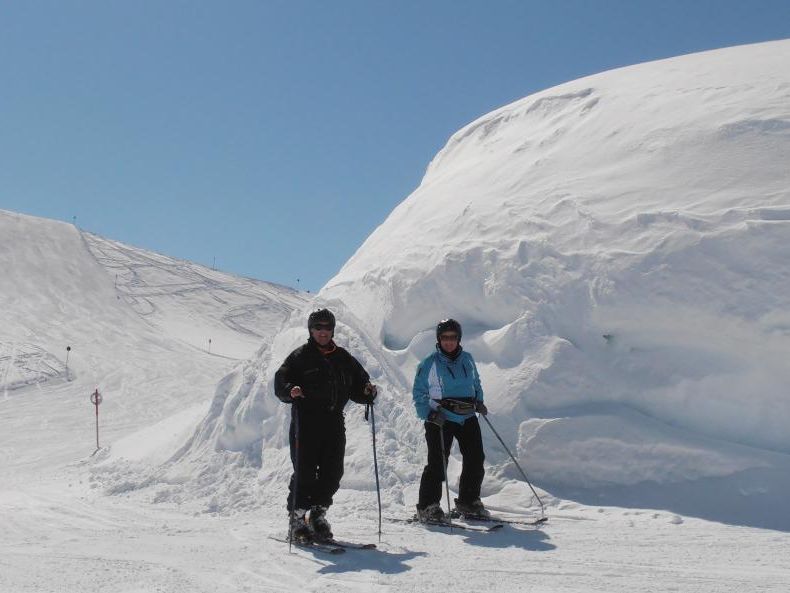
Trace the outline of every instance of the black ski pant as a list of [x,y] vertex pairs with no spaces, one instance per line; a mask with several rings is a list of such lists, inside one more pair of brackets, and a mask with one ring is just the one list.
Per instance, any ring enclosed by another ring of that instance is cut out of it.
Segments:
[[344,469],[344,458],[346,441],[344,419],[342,413],[332,412],[320,413],[306,413],[302,410],[293,409],[289,435],[291,460],[294,467],[294,472],[290,480],[287,507],[289,512],[296,508],[309,509],[313,506],[331,507],[333,495],[338,491]]
[[[484,454],[480,426],[476,416],[471,416],[462,425],[447,420],[441,428],[432,423],[425,422],[425,436],[428,452],[428,462],[423,471],[419,491],[418,507],[422,509],[431,504],[440,502],[442,495],[442,484],[444,477],[444,467],[449,456],[453,440],[457,439],[463,460],[458,493],[459,500],[469,503],[479,499],[482,481],[484,476]],[[443,460],[441,442],[443,435],[445,457]]]

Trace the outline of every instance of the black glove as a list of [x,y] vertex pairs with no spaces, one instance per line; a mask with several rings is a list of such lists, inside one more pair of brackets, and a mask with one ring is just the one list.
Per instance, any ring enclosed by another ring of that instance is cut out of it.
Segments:
[[436,425],[441,428],[445,422],[445,417],[442,412],[437,410],[438,411],[431,411],[427,418],[427,422],[432,423]]
[[364,395],[366,395],[368,399],[368,403],[373,403],[377,396],[377,387],[371,383],[367,383],[363,390]]
[[475,411],[484,416],[486,416],[488,412],[487,408],[483,402],[479,400],[475,402]]

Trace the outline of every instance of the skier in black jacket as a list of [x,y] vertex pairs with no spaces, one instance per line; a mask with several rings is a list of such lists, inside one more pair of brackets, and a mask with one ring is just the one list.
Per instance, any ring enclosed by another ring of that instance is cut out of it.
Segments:
[[346,441],[343,409],[349,399],[360,404],[371,404],[377,396],[377,389],[360,363],[344,349],[334,343],[335,316],[327,308],[311,312],[308,319],[309,338],[307,343],[294,350],[276,372],[274,382],[275,394],[282,401],[293,405],[289,435],[291,459],[295,470],[290,480],[287,506],[291,519],[291,536],[294,540],[329,539],[333,537],[326,513],[339,486],[344,470],[344,458]]

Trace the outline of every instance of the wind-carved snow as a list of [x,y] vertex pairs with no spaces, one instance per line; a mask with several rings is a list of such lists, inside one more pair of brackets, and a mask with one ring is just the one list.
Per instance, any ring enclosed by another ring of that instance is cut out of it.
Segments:
[[[409,377],[417,359],[430,351],[432,328],[438,319],[452,316],[464,323],[464,345],[479,361],[491,417],[539,484],[567,492],[615,485],[699,483],[785,465],[790,448],[788,384],[790,274],[786,247],[790,241],[790,43],[778,42],[693,55],[606,72],[535,94],[480,118],[455,134],[433,160],[422,183],[369,238],[319,296],[343,301],[402,363],[402,372]],[[493,466],[507,471],[508,459],[500,452],[488,452]],[[787,482],[773,482],[774,492]]]

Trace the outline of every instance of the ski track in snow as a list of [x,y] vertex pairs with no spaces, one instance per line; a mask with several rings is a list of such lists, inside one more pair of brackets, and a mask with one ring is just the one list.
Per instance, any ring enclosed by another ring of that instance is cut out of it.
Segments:
[[[137,312],[171,334],[191,344],[217,353],[225,351],[235,358],[245,358],[253,353],[265,336],[272,333],[294,309],[305,305],[309,299],[292,289],[261,281],[234,276],[190,262],[169,257],[118,243],[83,231],[81,237],[89,252],[114,278],[114,284],[120,298]],[[193,336],[194,315],[198,310],[210,324],[200,337]],[[241,338],[249,344],[247,351],[229,350],[231,344],[238,344]],[[206,340],[213,336],[211,346]],[[219,307],[211,306],[215,300]]]
[[25,387],[46,382],[50,384],[59,381],[67,381],[73,378],[65,363],[36,345],[16,342],[8,343],[0,342],[0,392],[7,393]]

